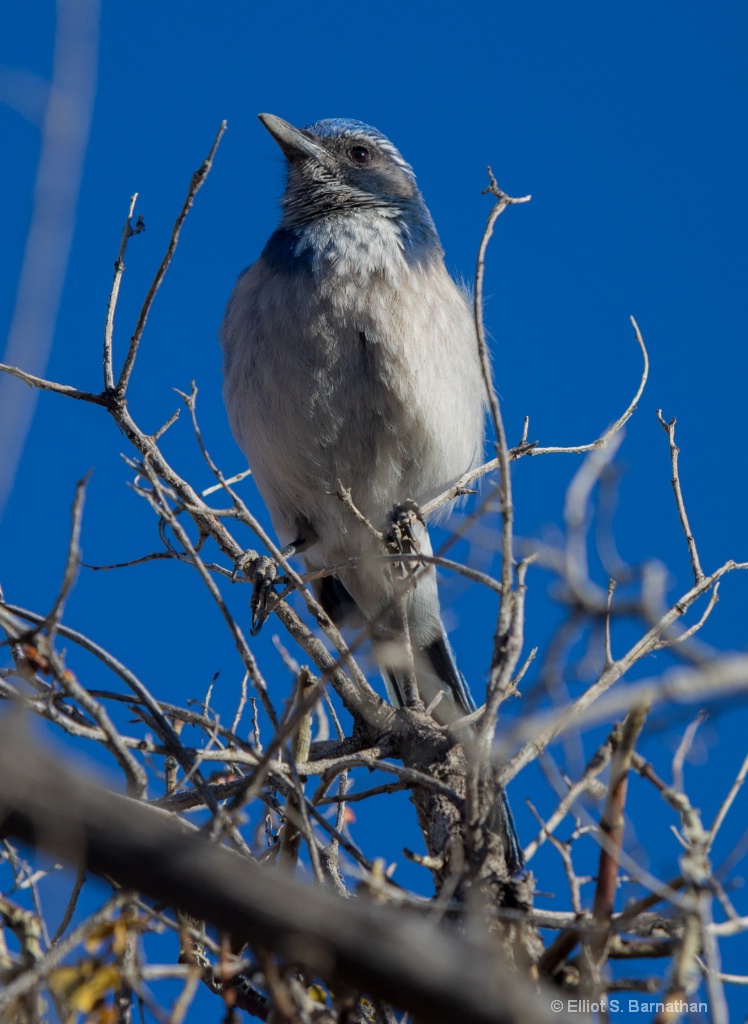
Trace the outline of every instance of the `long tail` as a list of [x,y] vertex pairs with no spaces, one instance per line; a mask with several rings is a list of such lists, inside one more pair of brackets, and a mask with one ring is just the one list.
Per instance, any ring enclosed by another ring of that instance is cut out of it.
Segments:
[[[442,630],[441,635],[415,652],[416,679],[420,694],[427,707],[432,706],[432,714],[441,724],[448,724],[476,710],[476,706],[464,677],[457,667],[454,655],[447,636]],[[497,785],[496,801],[490,823],[492,830],[502,838],[508,871],[513,878],[524,868],[524,860],[512,812],[504,788]],[[384,668],[383,676],[390,700],[396,706],[403,706],[404,702],[401,682],[396,671]]]
[[[476,707],[465,679],[459,669],[441,620],[436,574],[433,566],[419,572],[418,580],[409,597],[407,614],[417,684],[421,698],[439,724],[449,724],[471,713]],[[372,577],[360,569],[346,576],[345,582],[333,576],[323,577],[315,583],[316,592],[324,608],[337,624],[362,625],[368,618],[377,620],[382,595],[380,575]],[[397,631],[385,615],[378,623],[374,641],[374,652],[380,665],[390,701],[401,708],[405,704],[402,683],[402,650],[398,648]],[[503,839],[508,872],[514,877],[523,869],[524,861],[511,810],[503,787],[497,787],[496,803],[490,822],[491,829]],[[417,522],[413,526],[421,553],[431,554],[430,538],[424,524]]]

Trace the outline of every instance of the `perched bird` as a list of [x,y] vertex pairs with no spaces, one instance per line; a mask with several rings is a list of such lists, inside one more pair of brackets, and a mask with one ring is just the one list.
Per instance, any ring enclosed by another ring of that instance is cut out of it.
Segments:
[[[355,506],[377,530],[385,530],[392,510],[409,501],[421,505],[440,494],[483,459],[485,395],[472,312],[466,296],[447,273],[439,237],[410,166],[384,134],[360,121],[328,118],[299,129],[273,114],[259,117],[286,157],[287,179],[280,224],[253,265],[240,276],[228,304],[221,332],[224,359],[224,396],[233,432],[248,461],[286,552],[300,553],[310,572],[357,557],[383,554],[382,544],[337,496],[341,483],[350,493]],[[367,559],[314,583],[319,601],[336,624],[370,624],[374,648],[392,703],[403,705],[402,605],[396,598],[391,563]],[[405,599],[418,693],[440,723],[450,723],[475,709],[441,621],[435,569],[421,567]],[[510,811],[502,790],[499,827],[506,839],[508,865],[514,873],[522,864]],[[416,545],[423,554],[432,553],[426,528],[416,516],[412,520]]]

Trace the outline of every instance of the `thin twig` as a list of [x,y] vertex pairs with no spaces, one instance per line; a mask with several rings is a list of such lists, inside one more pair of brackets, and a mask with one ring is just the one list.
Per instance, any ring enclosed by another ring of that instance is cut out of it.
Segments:
[[90,471],[76,484],[76,491],[71,513],[71,528],[65,569],[60,589],[52,608],[40,628],[48,633],[51,639],[54,635],[66,601],[77,576],[80,559],[80,538],[83,508],[87,483],[90,478]]
[[703,710],[698,712],[694,720],[689,724],[673,757],[672,768],[674,788],[680,792],[684,792],[683,767],[687,756],[691,749],[696,732],[706,718],[706,714]]
[[60,923],[55,933],[50,940],[50,945],[54,946],[60,939],[64,933],[73,917],[79,896],[86,879],[87,872],[85,864],[80,864],[78,868],[74,885],[71,895]]
[[19,998],[31,990],[50,974],[62,960],[88,937],[101,923],[110,921],[127,896],[121,892],[114,895],[72,932],[67,939],[51,947],[33,967],[18,976],[4,988],[0,995],[0,1014]]
[[693,574],[697,584],[705,577],[699,561],[695,540],[691,530],[686,511],[680,483],[678,463],[679,449],[675,441],[675,432],[676,420],[674,416],[668,423],[663,419],[662,410],[658,409],[656,414],[663,429],[668,436],[670,448],[672,477],[671,482],[675,497],[681,525],[687,541]]
[[274,726],[278,726],[278,719],[268,693],[267,686],[255,659],[237,622],[228,609],[219,590],[185,530],[170,507],[164,495],[160,480],[147,461],[142,466],[142,471],[149,481],[152,491],[140,490],[141,494],[153,503],[155,509],[167,522],[187,554],[219,609],[227,626],[244,665],[261,700],[266,713]]
[[335,804],[359,802],[372,797],[402,791],[409,788],[409,784],[403,781],[385,784],[358,792],[351,792],[350,790],[331,796],[324,797],[318,801],[318,806],[323,806],[329,804]]
[[474,295],[474,318],[480,362],[486,396],[496,437],[496,451],[500,474],[498,489],[500,512],[502,519],[502,539],[501,543],[502,573],[501,577],[502,591],[494,647],[496,660],[502,640],[508,633],[511,619],[510,594],[513,582],[513,557],[512,544],[513,510],[509,463],[508,446],[497,393],[493,384],[483,317],[483,287],[486,253],[496,220],[508,205],[527,202],[532,197],[528,196],[517,199],[510,198],[498,186],[494,176],[489,166],[488,171],[490,183],[485,191],[494,196],[497,200],[490,212],[478,251]]
[[558,807],[547,821],[543,823],[542,829],[537,838],[527,845],[524,851],[524,857],[526,865],[530,861],[540,847],[565,818],[579,798],[589,790],[592,783],[610,762],[612,751],[611,737],[608,737],[591,758],[578,782],[571,786],[560,802]]
[[709,832],[708,848],[711,848],[715,838],[726,816],[745,780],[748,773],[748,755],[746,755],[738,773],[729,791],[719,809]]
[[612,665],[614,661],[612,653],[611,634],[611,621],[610,608],[613,595],[617,585],[615,579],[610,579],[608,586],[608,613],[605,618],[605,667]]
[[681,632],[668,637],[665,637],[658,641],[656,649],[660,649],[669,647],[682,643],[697,633],[707,621],[719,599],[719,589],[720,585],[718,581],[714,587],[708,603],[700,619],[691,626]]
[[[147,786],[147,774],[130,752],[106,711],[87,691],[65,665],[61,657],[55,650],[52,637],[41,632],[48,619],[40,620],[33,655],[28,645],[23,642],[28,632],[19,627],[18,619],[12,620],[5,614],[0,624],[14,644],[18,642],[19,661],[32,657],[42,662],[61,689],[81,705],[96,722],[101,730],[106,746],[110,749],[126,776],[129,792],[138,798],[145,793]],[[23,667],[19,665],[19,671],[23,674]]]
[[227,127],[227,121],[222,121],[208,155],[200,167],[193,175],[184,203],[173,227],[167,251],[158,269],[144,301],[119,379],[116,385],[116,391],[121,400],[125,395],[147,319],[153,302],[170,264],[176,248],[183,223],[193,204],[196,195],[208,176],[216,150]]
[[382,543],[385,543],[385,535],[374,526],[370,521],[357,507],[354,503],[351,490],[346,488],[338,477],[337,484],[338,488],[335,495],[349,510],[360,524],[365,527],[374,538]]
[[593,905],[593,918],[602,929],[590,945],[590,952],[598,970],[603,959],[608,933],[608,927],[613,917],[624,825],[624,810],[628,785],[628,775],[636,741],[644,725],[648,710],[647,705],[640,705],[630,712],[622,728],[620,740],[615,749],[611,765],[611,774],[607,800],[600,824],[601,831],[609,840],[601,846],[596,888]]
[[31,387],[63,395],[76,400],[80,400],[106,407],[110,406],[110,400],[107,396],[79,390],[74,387],[47,380],[26,372],[17,367],[0,363],[0,371],[6,373],[19,379]]
[[[190,753],[181,743],[177,734],[158,704],[143,683],[123,664],[106,650],[84,635],[69,627],[58,626],[57,634],[71,640],[103,662],[112,671],[122,679],[133,691],[148,709],[158,732],[162,739],[168,752],[176,756],[183,770],[188,773],[194,763],[194,754]],[[31,622],[42,624],[43,617],[20,607],[8,604],[0,603],[0,609],[5,609]],[[214,814],[217,810],[218,805],[198,772],[194,779],[195,785],[205,797],[205,801]]]
[[377,759],[354,755],[345,758],[341,758],[339,763],[326,770],[320,782],[320,790],[312,799],[312,803],[316,805],[322,798],[321,794],[325,792],[331,782],[340,772],[358,767],[365,767],[372,771],[376,770],[392,774],[411,786],[420,786],[447,798],[460,810],[464,805],[464,801],[453,789],[442,782],[420,771],[408,767]]
[[114,318],[122,276],[125,268],[124,258],[129,238],[134,234],[144,230],[144,226],[140,218],[135,228],[131,225],[138,194],[134,193],[131,197],[127,216],[122,235],[119,251],[114,267],[114,274],[107,307],[104,336],[103,357],[103,371],[105,392],[114,388],[113,363],[113,342]]
[[[648,354],[636,321],[632,316],[631,321],[634,327],[637,341],[640,347],[644,362],[643,370],[636,393],[622,415],[595,441],[577,446],[564,447],[560,446],[539,447],[537,443],[527,444],[524,438],[520,445],[509,450],[509,460],[513,461],[526,456],[537,456],[551,454],[582,454],[605,446],[612,437],[627,423],[636,409],[648,378],[649,368]],[[449,489],[422,506],[421,511],[425,518],[431,516],[436,510],[467,491],[473,481],[501,467],[498,459],[494,459],[466,473]]]
[[502,782],[506,783],[520,770],[533,760],[554,740],[574,724],[599,720],[608,714],[614,715],[628,709],[641,698],[652,698],[654,704],[660,704],[667,698],[681,699],[690,693],[694,698],[700,689],[713,695],[738,691],[748,684],[748,658],[738,656],[728,657],[705,669],[673,670],[658,680],[646,680],[632,685],[625,694],[611,695],[594,710],[591,706],[639,660],[651,651],[659,640],[702,594],[706,593],[724,574],[737,570],[748,569],[748,563],[738,563],[730,560],[687,592],[620,658],[602,671],[597,681],[563,711],[543,712],[519,722],[514,732],[524,743],[520,751],[506,762],[500,772]]

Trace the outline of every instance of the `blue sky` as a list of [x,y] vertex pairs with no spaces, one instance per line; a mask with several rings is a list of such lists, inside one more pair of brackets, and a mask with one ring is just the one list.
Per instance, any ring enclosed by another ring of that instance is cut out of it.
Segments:
[[[131,387],[130,406],[145,429],[156,429],[180,404],[172,389],[199,383],[199,417],[209,450],[229,474],[244,467],[222,411],[217,329],[236,274],[255,259],[276,222],[282,174],[281,155],[255,116],[267,110],[300,125],[330,116],[356,117],[383,130],[413,165],[455,275],[470,280],[490,200],[481,195],[489,163],[505,191],[534,199],[502,215],[491,247],[485,285],[495,373],[509,439],[518,440],[527,414],[532,438],[550,446],[590,442],[625,408],[636,388],[642,366],[628,318],[635,314],[649,348],[651,377],[619,454],[619,505],[615,522],[619,551],[631,564],[657,558],[667,566],[673,596],[687,589],[691,570],[671,495],[668,447],[654,409],[678,418],[682,481],[705,572],[730,559],[747,560],[745,426],[748,233],[745,54],[748,50],[748,8],[743,4],[565,2],[353,5],[349,3],[133,3],[103,5],[97,92],[72,245],[47,376],[88,389],[99,388],[101,336],[111,274],[130,195],[137,190],[147,231],[131,240],[117,320],[116,353],[122,354],[189,181],[224,118],[229,125],[210,178],[196,202],[148,325]],[[103,564],[134,558],[159,546],[153,517],[127,486],[126,443],[99,409],[42,395],[0,533],[0,579],[8,600],[43,612],[53,599],[62,570],[75,481],[92,467],[82,541],[86,561]],[[109,573],[83,571],[65,616],[136,670],[160,698],[201,698],[217,671],[216,706],[228,716],[236,700],[240,669],[216,612],[187,568],[156,564]],[[39,128],[9,105],[0,108],[4,155],[0,319],[7,332],[31,210]],[[686,778],[709,823],[745,753],[746,709],[712,709]],[[566,455],[524,461],[515,467],[516,524],[519,535],[553,537],[561,520],[564,490],[580,459]],[[443,590],[459,662],[479,698],[496,608],[475,588],[447,579]],[[5,10],[0,38],[0,65],[49,76],[55,29],[53,5],[34,1]],[[720,602],[701,638],[722,650],[745,648],[748,578],[736,574],[724,581]],[[426,884],[398,851],[416,842],[410,805],[397,803],[401,834],[374,836],[389,812],[359,837],[365,847],[380,841],[405,884]],[[530,575],[526,648],[544,643],[559,615],[548,599],[550,580],[539,571]],[[644,734],[641,750],[668,776],[668,759],[690,716],[685,710],[670,723],[657,715]],[[536,831],[524,797],[548,813],[553,800],[538,771],[516,780],[510,791],[524,842]],[[184,418],[165,440],[166,455],[201,488],[210,483]],[[634,848],[661,878],[676,872],[677,845],[657,832],[656,849]],[[255,646],[280,699],[290,682],[272,646],[270,626]],[[542,853],[535,870],[566,906],[565,883],[552,853]],[[745,797],[714,853],[719,862],[741,836]],[[635,780],[631,794],[661,820],[661,805]],[[725,945],[725,970],[739,970],[747,947]],[[238,618],[246,617],[246,589],[227,595]],[[94,666],[76,662],[82,678],[103,686]],[[649,659],[632,677],[658,672],[664,659]],[[471,558],[490,565],[490,553],[473,548]],[[604,731],[584,741],[588,757]]]

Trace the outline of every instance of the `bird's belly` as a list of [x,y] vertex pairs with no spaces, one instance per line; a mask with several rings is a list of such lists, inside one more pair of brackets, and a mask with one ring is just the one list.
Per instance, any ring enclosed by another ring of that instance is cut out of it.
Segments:
[[[394,504],[410,499],[423,503],[449,486],[481,457],[483,422],[482,396],[475,384],[475,338],[461,296],[454,309],[434,308],[418,294],[409,294],[407,284],[374,279],[364,288],[360,282],[336,282],[327,294],[319,287],[312,295],[302,282],[276,280],[269,289],[267,278],[257,290],[252,320],[246,324],[242,344],[228,347],[229,359],[241,360],[242,372],[228,374],[226,398],[234,431],[246,454],[281,537],[295,531],[294,520],[321,524],[319,528],[332,533],[346,525],[337,494],[340,484],[351,491],[354,504],[376,525],[380,527]],[[240,379],[245,385],[231,393],[228,381]]]
[[[413,406],[404,405],[402,391],[378,369],[379,353],[357,336],[349,337],[350,344],[331,352],[324,339],[307,334],[307,348],[295,363],[286,352],[284,414],[268,417],[254,432],[248,446],[249,464],[263,467],[259,473],[273,479],[271,484],[306,515],[310,515],[310,498],[319,506],[335,502],[340,485],[351,491],[356,506],[379,526],[393,504],[406,498],[419,499],[418,467],[412,449],[412,421],[418,418]],[[268,386],[275,387],[260,370],[258,386],[267,393]]]

